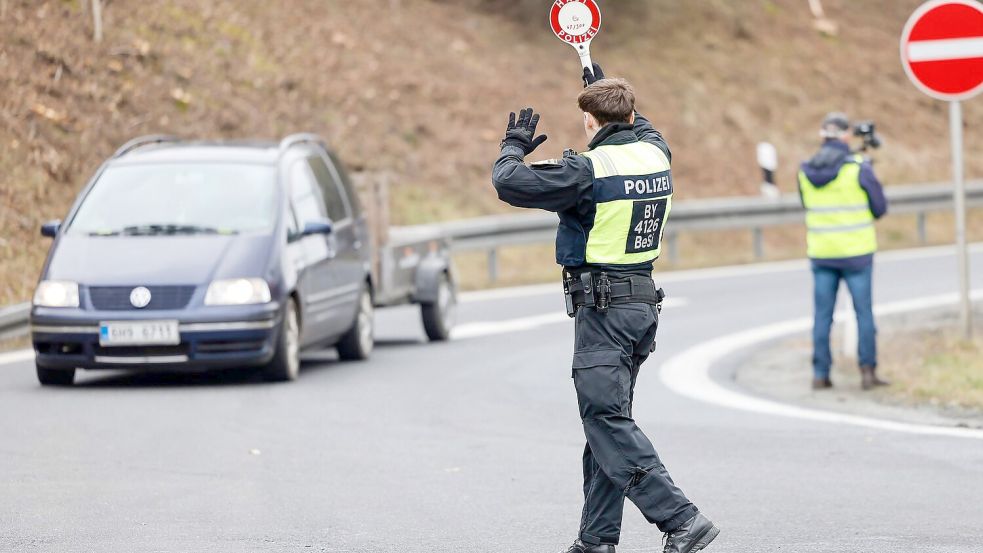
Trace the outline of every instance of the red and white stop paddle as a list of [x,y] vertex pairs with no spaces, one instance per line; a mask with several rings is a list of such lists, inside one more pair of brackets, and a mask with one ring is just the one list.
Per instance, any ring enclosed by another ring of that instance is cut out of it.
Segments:
[[592,71],[592,63],[590,55],[590,43],[599,31],[601,24],[601,12],[595,0],[555,0],[550,10],[550,25],[555,35],[564,42],[571,45],[577,50],[582,66]]

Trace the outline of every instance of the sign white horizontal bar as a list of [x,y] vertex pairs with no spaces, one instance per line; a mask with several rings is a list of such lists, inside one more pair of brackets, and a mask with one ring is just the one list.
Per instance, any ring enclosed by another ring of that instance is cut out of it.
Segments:
[[983,57],[983,37],[974,37],[972,38],[964,38],[918,41],[910,42],[908,48],[908,58],[910,62],[916,62],[950,60]]

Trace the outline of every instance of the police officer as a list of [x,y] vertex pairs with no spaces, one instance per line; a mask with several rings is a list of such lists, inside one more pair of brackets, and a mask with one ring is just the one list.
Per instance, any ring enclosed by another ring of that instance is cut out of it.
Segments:
[[547,139],[545,135],[536,136],[539,115],[529,108],[511,114],[499,157],[493,168],[493,182],[500,199],[514,206],[550,210],[559,214],[555,259],[562,267],[568,314],[575,315],[575,347],[572,372],[587,443],[583,454],[584,502],[579,537],[566,553],[613,553],[619,540],[625,496],[633,502],[646,518],[666,534],[665,552],[684,553],[702,550],[720,533],[673,482],[652,444],[632,418],[633,391],[640,366],[654,348],[662,291],[656,288],[651,276],[672,202],[671,152],[660,133],[634,109],[635,97],[632,86],[623,79],[606,79],[596,64],[583,72],[585,87],[577,99],[590,143],[585,153],[564,152],[563,158],[525,165],[523,159]]
[[797,178],[803,205],[806,209],[807,248],[814,277],[813,390],[831,388],[830,369],[831,365],[830,332],[840,279],[845,281],[852,298],[858,324],[858,356],[863,390],[888,384],[877,376],[876,331],[872,308],[872,266],[877,244],[874,221],[887,213],[887,201],[869,160],[850,150],[850,122],[844,113],[832,112],[824,118],[820,133],[824,141],[818,153],[802,164]]

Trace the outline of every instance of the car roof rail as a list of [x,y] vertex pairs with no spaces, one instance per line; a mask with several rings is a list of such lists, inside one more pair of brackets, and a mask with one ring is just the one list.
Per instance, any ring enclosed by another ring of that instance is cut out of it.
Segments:
[[112,158],[118,158],[134,150],[144,146],[169,142],[174,142],[182,140],[177,136],[157,134],[159,135],[147,135],[138,137],[128,141],[115,151]]
[[312,133],[297,133],[286,136],[279,142],[279,148],[281,155],[292,146],[305,143],[313,143],[327,149],[325,141],[319,135]]

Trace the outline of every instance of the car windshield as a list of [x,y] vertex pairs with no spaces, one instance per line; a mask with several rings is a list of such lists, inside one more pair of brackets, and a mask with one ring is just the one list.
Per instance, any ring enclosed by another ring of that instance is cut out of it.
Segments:
[[270,231],[274,226],[276,209],[276,190],[275,167],[266,165],[221,163],[162,163],[111,166],[105,170],[83,201],[68,230],[70,234],[106,235],[214,234],[229,234]]

